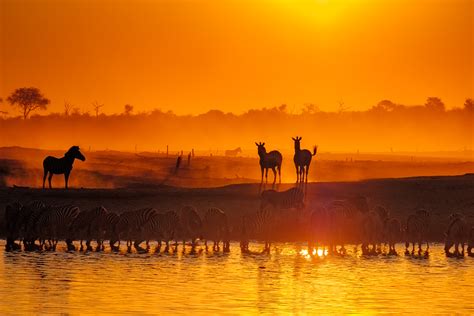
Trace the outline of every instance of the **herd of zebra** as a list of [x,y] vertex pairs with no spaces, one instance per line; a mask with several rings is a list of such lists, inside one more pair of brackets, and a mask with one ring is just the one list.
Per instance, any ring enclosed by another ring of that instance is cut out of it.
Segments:
[[[392,216],[384,207],[378,206],[370,210],[366,198],[362,196],[332,202],[325,206],[315,206],[310,210],[306,211],[303,192],[298,186],[285,191],[266,190],[261,195],[260,207],[257,211],[244,214],[238,224],[230,225],[227,215],[223,210],[213,207],[206,210],[202,217],[194,206],[187,205],[176,211],[161,212],[154,208],[125,211],[119,214],[108,211],[103,205],[83,212],[75,205],[58,206],[48,205],[40,201],[32,201],[23,205],[18,202],[7,204],[5,211],[6,235],[6,247],[8,251],[21,249],[22,243],[25,250],[55,250],[59,241],[65,241],[68,251],[76,250],[75,242],[80,242],[80,250],[93,250],[91,242],[95,242],[97,251],[105,250],[104,241],[108,241],[111,250],[118,251],[121,241],[126,241],[127,249],[130,253],[133,247],[138,252],[150,252],[150,241],[157,241],[156,252],[160,252],[163,241],[165,245],[164,251],[177,250],[180,241],[185,251],[187,242],[191,247],[191,252],[195,252],[198,240],[203,241],[207,252],[208,242],[212,241],[212,251],[220,251],[221,245],[224,252],[230,251],[230,239],[239,240],[242,252],[249,252],[249,240],[257,240],[265,243],[263,251],[269,254],[272,242],[278,241],[277,233],[286,230],[299,230],[308,243],[308,252],[313,255],[317,250],[330,254],[346,254],[345,244],[359,245],[363,255],[376,255],[384,252],[388,244],[388,255],[397,255],[395,244],[405,240],[405,254],[415,254],[418,245],[417,253],[427,255],[429,250],[428,234],[430,227],[430,211],[418,209],[403,222]],[[469,224],[467,218],[459,213],[452,213],[445,234],[445,251],[447,256],[464,256],[466,244],[468,256],[474,256],[474,227]],[[454,245],[454,252],[449,251]]]

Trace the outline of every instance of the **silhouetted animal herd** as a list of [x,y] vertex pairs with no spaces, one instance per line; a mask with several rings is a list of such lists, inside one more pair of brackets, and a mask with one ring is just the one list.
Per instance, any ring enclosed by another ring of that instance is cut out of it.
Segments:
[[[267,190],[262,193],[260,209],[241,217],[241,222],[231,227],[225,212],[217,208],[208,208],[201,217],[195,207],[188,205],[177,211],[159,211],[154,208],[146,208],[128,211],[119,214],[109,211],[101,206],[90,210],[82,211],[77,206],[69,205],[59,206],[47,205],[40,201],[32,201],[23,205],[18,202],[7,205],[5,211],[6,235],[6,250],[11,251],[23,249],[27,251],[46,250],[55,250],[59,241],[65,241],[67,249],[71,251],[76,250],[75,243],[79,243],[79,250],[93,251],[92,242],[96,243],[96,251],[105,250],[104,242],[108,241],[111,251],[118,251],[121,241],[126,241],[127,251],[147,252],[151,250],[150,241],[158,242],[154,252],[160,252],[164,243],[164,251],[177,251],[179,242],[182,242],[184,253],[187,243],[191,248],[191,252],[195,252],[199,240],[207,252],[209,247],[208,242],[212,242],[212,251],[220,251],[221,245],[224,252],[230,251],[230,243],[231,237],[240,241],[241,252],[249,252],[249,241],[254,240],[265,242],[263,252],[269,253],[279,227],[290,224],[291,219],[296,219],[297,229],[303,231],[308,243],[308,253],[345,254],[347,244],[359,245],[363,255],[377,255],[383,253],[390,255],[397,255],[395,244],[404,240],[406,248],[405,255],[428,255],[429,250],[428,233],[430,226],[430,214],[427,210],[419,209],[409,216],[403,225],[384,208],[379,206],[370,211],[365,197],[358,196],[350,199],[333,201],[325,207],[318,207],[309,212],[304,211],[304,196],[300,188],[294,188],[281,192]],[[466,251],[469,256],[474,256],[472,249],[474,245],[474,229],[462,214],[456,213],[451,215],[445,235],[445,252],[447,256],[463,257]],[[449,251],[454,245],[454,252]]]

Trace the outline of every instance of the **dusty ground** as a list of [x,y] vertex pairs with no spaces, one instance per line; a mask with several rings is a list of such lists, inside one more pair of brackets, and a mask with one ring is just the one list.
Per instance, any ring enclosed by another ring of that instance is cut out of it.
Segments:
[[[424,207],[431,211],[433,221],[431,239],[436,240],[442,240],[444,230],[447,224],[449,214],[454,211],[460,211],[469,216],[474,216],[474,173],[461,176],[441,176],[370,180],[354,182],[332,182],[308,183],[306,191],[306,212],[321,204],[325,205],[332,200],[359,195],[367,196],[370,208],[380,205],[387,207],[393,215],[403,221],[415,208]],[[221,208],[229,215],[232,226],[237,226],[243,213],[257,210],[259,203],[259,184],[236,184],[214,188],[179,188],[168,186],[164,186],[106,189],[77,189],[65,190],[61,189],[45,190],[34,188],[12,188],[6,187],[0,188],[0,220],[6,203],[18,200],[24,202],[35,199],[40,199],[53,204],[73,203],[84,209],[102,205],[108,209],[117,212],[144,207],[154,207],[160,210],[170,209],[175,210],[186,204],[193,204],[202,214],[208,207],[215,206]],[[298,238],[298,233],[290,230],[287,235],[289,239]],[[278,189],[283,190],[293,186],[293,184],[282,184]]]

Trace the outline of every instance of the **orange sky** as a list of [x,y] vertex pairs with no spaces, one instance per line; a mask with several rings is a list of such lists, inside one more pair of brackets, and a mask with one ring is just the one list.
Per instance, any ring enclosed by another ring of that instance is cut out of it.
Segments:
[[[65,99],[85,110],[92,110],[91,101],[105,103],[104,112],[122,112],[124,104],[131,103],[139,112],[155,108],[172,109],[178,113],[202,113],[212,108],[239,113],[248,109],[287,103],[291,109],[309,102],[317,104],[322,110],[336,110],[340,99],[354,110],[368,108],[383,98],[406,104],[422,104],[427,96],[440,96],[449,107],[462,106],[465,98],[474,96],[473,52],[474,0],[202,0],[66,0],[0,0],[1,53],[0,64],[0,96],[4,98],[15,88],[23,86],[37,86],[52,100],[51,111],[61,111]],[[14,112],[8,105],[2,104],[0,108]]]

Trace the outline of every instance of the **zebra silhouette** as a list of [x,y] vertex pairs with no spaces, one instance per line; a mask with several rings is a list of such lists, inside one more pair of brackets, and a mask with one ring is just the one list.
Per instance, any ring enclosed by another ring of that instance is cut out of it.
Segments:
[[63,158],[58,158],[50,156],[46,157],[43,161],[44,176],[43,177],[43,190],[45,187],[45,181],[49,172],[48,183],[49,181],[49,188],[52,188],[51,183],[52,178],[54,174],[64,174],[65,178],[65,188],[68,189],[68,181],[70,173],[72,169],[73,163],[75,159],[78,159],[85,162],[85,157],[80,151],[79,146],[72,146],[65,154]]
[[265,143],[259,142],[261,143],[255,143],[258,148],[258,154],[260,158],[261,176],[261,183],[263,183],[263,179],[264,171],[265,169],[265,175],[266,183],[268,180],[268,169],[272,169],[274,174],[274,178],[273,185],[276,181],[276,169],[278,169],[279,183],[281,183],[281,172],[282,156],[280,152],[275,150],[267,153],[265,147]]
[[302,150],[300,146],[300,142],[302,138],[297,136],[296,138],[292,138],[294,142],[294,147],[295,151],[294,158],[294,162],[296,170],[297,179],[297,183],[307,181],[307,179],[312,158],[312,156],[316,155],[318,146],[314,146],[313,153],[306,149]]

